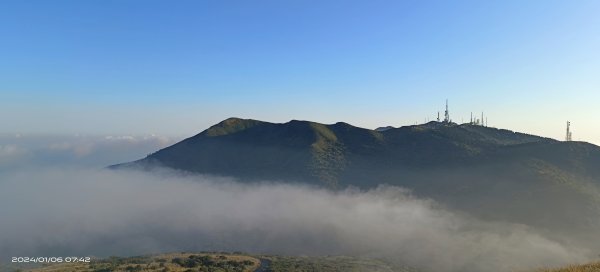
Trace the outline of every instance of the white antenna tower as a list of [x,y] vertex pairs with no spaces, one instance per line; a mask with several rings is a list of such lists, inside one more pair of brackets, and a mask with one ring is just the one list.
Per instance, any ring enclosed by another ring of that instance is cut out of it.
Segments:
[[444,122],[446,123],[450,123],[451,122],[449,113],[448,104],[448,99],[446,99],[446,103],[445,116]]
[[568,141],[572,141],[572,131],[570,129],[570,125],[571,125],[570,121],[567,121],[566,137],[565,140]]
[[481,116],[481,124],[479,125],[484,126],[485,126],[484,123],[484,114],[482,111]]

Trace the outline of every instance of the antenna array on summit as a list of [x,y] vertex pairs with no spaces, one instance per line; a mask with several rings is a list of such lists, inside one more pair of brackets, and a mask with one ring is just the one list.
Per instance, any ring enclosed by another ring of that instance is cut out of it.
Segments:
[[446,105],[445,114],[444,123],[447,123],[445,124],[451,123],[450,114],[449,115],[448,99],[446,99]]
[[[487,117],[485,115],[484,117],[484,112],[481,112],[481,118],[477,118],[473,116],[473,112],[471,112],[470,120],[468,124],[473,125],[487,127],[488,125]],[[437,112],[437,122],[442,122],[442,123],[447,125],[452,124],[452,118],[451,120],[450,115],[448,99],[446,99],[445,109],[444,114],[444,118],[445,119],[441,120],[440,115],[440,111]],[[425,119],[428,120],[430,119]]]

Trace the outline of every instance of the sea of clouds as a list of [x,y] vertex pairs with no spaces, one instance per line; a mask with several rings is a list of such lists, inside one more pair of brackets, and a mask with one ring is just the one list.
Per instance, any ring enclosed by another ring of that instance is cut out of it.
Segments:
[[107,170],[103,166],[138,158],[169,144],[171,140],[156,136],[144,138],[104,137],[88,137],[83,140],[72,136],[62,139],[32,138],[28,141],[3,141],[0,150],[0,262],[7,262],[15,256],[91,256],[134,255],[178,251],[242,251],[254,253],[304,255],[348,255],[380,258],[430,271],[511,271],[588,261],[594,255],[584,247],[556,240],[527,226],[500,222],[484,221],[446,209],[432,200],[416,198],[404,188],[382,186],[368,191],[352,189],[333,191],[303,185],[266,181],[250,184],[242,184],[231,178],[187,174],[165,169],[146,172],[131,170]]

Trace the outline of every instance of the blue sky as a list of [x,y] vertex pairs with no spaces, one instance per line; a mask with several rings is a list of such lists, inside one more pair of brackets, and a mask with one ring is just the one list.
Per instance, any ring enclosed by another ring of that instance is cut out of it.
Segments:
[[279,122],[300,119],[331,123],[342,121],[369,128],[387,125],[407,125],[433,118],[448,97],[454,121],[468,120],[470,112],[486,112],[490,125],[562,139],[566,121],[572,120],[574,138],[600,144],[600,21],[600,1],[237,1],[14,1],[0,3],[0,133],[59,133],[192,135],[223,119],[233,116]]

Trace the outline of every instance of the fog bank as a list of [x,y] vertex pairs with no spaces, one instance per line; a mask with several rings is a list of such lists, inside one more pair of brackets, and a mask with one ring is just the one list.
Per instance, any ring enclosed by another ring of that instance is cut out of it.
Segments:
[[89,256],[128,255],[174,251],[190,251],[217,250],[275,254],[336,255],[342,254],[384,258],[433,271],[505,271],[586,261],[592,254],[583,248],[559,243],[525,226],[496,222],[483,222],[447,211],[428,200],[414,198],[405,189],[384,186],[368,191],[349,190],[336,192],[296,185],[265,183],[250,185],[237,183],[233,179],[203,176],[186,176],[167,171],[149,173],[132,171],[35,169],[37,171],[18,171],[0,174],[0,256],[4,262],[13,256]]
[[150,153],[175,143],[176,139],[157,135],[66,135],[14,134],[0,133],[0,173],[22,169],[31,169],[43,167],[67,167],[72,168],[76,167],[101,168],[107,165],[136,160],[145,156]]

